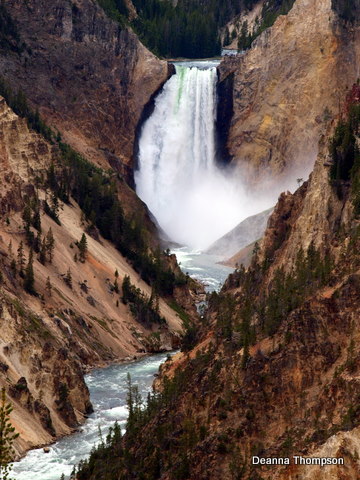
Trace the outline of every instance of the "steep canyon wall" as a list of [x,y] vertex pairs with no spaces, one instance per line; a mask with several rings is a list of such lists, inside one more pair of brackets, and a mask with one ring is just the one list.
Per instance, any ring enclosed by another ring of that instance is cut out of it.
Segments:
[[167,62],[159,60],[144,47],[133,32],[108,18],[95,0],[77,0],[73,2],[36,0],[27,1],[11,0],[6,3],[6,9],[11,16],[18,32],[20,48],[16,51],[0,51],[0,71],[15,90],[22,88],[33,107],[38,108],[44,119],[53,127],[58,129],[65,140],[90,160],[105,166],[110,165],[131,181],[132,152],[136,127],[144,107],[151,97],[167,79],[169,74]]
[[[334,116],[339,115],[341,102],[345,92],[358,78],[360,63],[359,30],[357,26],[342,22],[333,11],[331,0],[297,0],[289,14],[278,18],[273,27],[265,31],[253,44],[252,48],[243,55],[226,58],[219,67],[221,85],[233,85],[233,111],[226,146],[233,163],[240,168],[251,185],[271,178],[285,187],[295,187],[297,177],[306,177],[311,171],[317,154],[319,138],[327,129]],[[228,95],[229,88],[223,88]]]

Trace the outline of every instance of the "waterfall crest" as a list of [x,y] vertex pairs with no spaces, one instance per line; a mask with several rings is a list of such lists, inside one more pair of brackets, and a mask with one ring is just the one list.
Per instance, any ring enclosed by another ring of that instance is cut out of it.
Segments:
[[139,139],[138,169],[135,173],[136,190],[139,196],[146,204],[164,230],[172,240],[195,249],[203,249],[234,227],[244,218],[244,192],[239,181],[234,174],[218,167],[215,156],[216,89],[217,79],[216,67],[205,68],[177,65],[176,74],[172,76],[156,99],[154,112],[144,124]]

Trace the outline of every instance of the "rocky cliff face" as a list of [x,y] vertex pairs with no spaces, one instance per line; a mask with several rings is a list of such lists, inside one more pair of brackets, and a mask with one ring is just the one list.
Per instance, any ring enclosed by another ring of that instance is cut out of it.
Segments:
[[220,80],[226,82],[228,78],[233,77],[233,113],[227,141],[227,147],[233,162],[237,164],[245,177],[253,183],[265,180],[271,175],[275,178],[282,178],[283,184],[295,186],[296,177],[306,177],[312,168],[317,155],[319,135],[326,130],[329,120],[339,112],[340,100],[349,86],[357,80],[360,56],[359,28],[342,22],[334,13],[331,0],[297,0],[288,15],[279,17],[272,28],[264,32],[253,44],[252,48],[242,56],[225,59],[220,66]]
[[247,218],[244,220],[233,229],[215,242],[207,249],[206,253],[223,257],[222,260],[226,260],[250,244],[254,243],[260,239],[261,239],[266,229],[267,223],[273,209],[269,209]]
[[[178,368],[178,383],[182,372],[186,380],[181,384],[183,389],[171,411],[178,411],[175,422],[166,408],[147,428],[145,435],[164,424],[172,433],[169,447],[171,463],[166,462],[162,479],[172,478],[166,470],[173,472],[179,469],[183,458],[178,452],[185,451],[188,464],[186,478],[212,479],[223,478],[260,479],[265,480],[322,479],[355,480],[360,474],[357,458],[359,454],[358,401],[357,377],[359,369],[359,355],[357,347],[353,350],[351,345],[358,345],[357,335],[351,325],[356,325],[359,314],[359,279],[357,274],[330,291],[325,291],[304,303],[303,307],[289,316],[285,324],[273,338],[265,338],[250,348],[247,368],[242,367],[243,350],[237,350],[234,345],[223,343],[213,335],[202,341],[186,360],[178,356],[166,374],[173,375],[171,368]],[[293,455],[308,457],[344,457],[345,466],[310,467],[294,465]],[[289,457],[292,464],[288,467],[272,465],[264,467],[251,465],[253,455],[261,457]],[[190,447],[186,442],[190,431],[195,439]],[[136,454],[138,459],[144,453],[140,450]]]
[[[0,96],[0,269],[1,275],[0,310],[0,386],[4,386],[14,405],[12,421],[20,435],[15,447],[17,455],[36,445],[48,444],[61,435],[68,434],[81,423],[91,407],[83,375],[90,368],[154,352],[178,347],[182,321],[163,299],[154,300],[153,291],[114,246],[84,220],[84,215],[74,200],[60,206],[58,222],[44,212],[53,195],[47,181],[51,164],[59,170],[66,168],[55,133],[51,143],[29,128],[26,120],[18,117]],[[121,215],[141,223],[142,241],[146,243],[147,254],[151,255],[149,247],[158,247],[156,228],[145,207],[128,184],[132,182],[132,156],[136,129],[144,107],[169,76],[168,65],[147,51],[132,32],[109,19],[94,0],[81,0],[72,2],[32,0],[25,2],[14,0],[1,5],[0,13],[7,23],[6,28],[1,25],[0,58],[1,80],[5,79],[15,95],[21,89],[32,107],[38,109],[43,120],[79,153],[107,171],[111,167],[120,175],[112,174],[121,206]],[[121,298],[121,284],[127,275],[139,298],[154,302],[160,324],[139,321]],[[41,233],[31,226],[24,229],[24,209],[34,200],[40,206],[37,223],[41,222]],[[196,310],[186,288],[178,286],[175,295],[191,314]],[[51,228],[55,244],[52,261],[39,250]],[[34,290],[28,294],[24,287],[31,254],[33,258]],[[78,242],[86,229],[88,254],[85,262],[79,261]],[[177,272],[177,264],[170,256],[167,260],[170,270]],[[30,244],[38,246],[31,252]]]
[[0,55],[0,67],[2,74],[16,90],[20,88],[25,92],[32,105],[37,108],[47,123],[59,130],[65,140],[89,159],[104,166],[110,165],[131,181],[132,154],[136,127],[144,107],[151,97],[168,78],[168,64],[159,60],[146,49],[132,32],[120,26],[106,16],[95,0],[77,0],[72,2],[36,0],[26,1],[11,0],[6,3],[6,9],[11,16],[19,34],[22,47],[19,52],[4,51]]

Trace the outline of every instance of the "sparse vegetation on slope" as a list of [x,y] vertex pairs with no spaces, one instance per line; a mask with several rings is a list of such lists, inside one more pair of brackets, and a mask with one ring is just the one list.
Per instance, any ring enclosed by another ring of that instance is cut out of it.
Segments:
[[[98,450],[81,466],[79,479],[94,480],[101,475],[107,480],[115,471],[119,478],[148,480],[159,479],[183,480],[195,478],[202,480],[215,478],[257,480],[271,480],[278,471],[275,466],[270,470],[252,465],[251,456],[285,456],[294,454],[315,455],[321,446],[332,447],[332,455],[346,457],[346,470],[337,470],[338,478],[346,471],[346,478],[356,478],[358,453],[340,441],[346,434],[358,438],[354,428],[359,426],[358,404],[360,400],[356,380],[360,367],[358,323],[360,309],[359,252],[359,229],[357,217],[351,214],[341,224],[340,215],[353,201],[352,166],[341,199],[332,194],[330,185],[331,179],[321,173],[324,185],[330,192],[329,203],[313,206],[320,211],[328,211],[329,229],[323,232],[327,239],[316,248],[312,240],[305,249],[299,246],[295,258],[290,256],[288,248],[302,222],[307,198],[319,185],[311,179],[300,187],[289,203],[280,201],[273,214],[270,231],[262,246],[256,247],[250,269],[239,268],[231,275],[220,293],[211,295],[203,324],[187,342],[183,352],[164,368],[160,393],[150,395],[144,407],[134,390],[132,414],[124,438],[110,443],[104,453]],[[118,451],[115,463],[105,466],[101,457],[111,452]],[[282,469],[283,478],[290,478],[294,471],[287,473]],[[321,172],[325,172],[329,165],[321,163]],[[354,108],[348,117],[354,122]]]
[[[126,258],[131,262],[135,269],[147,283],[152,284],[160,295],[171,295],[175,285],[182,285],[186,283],[185,276],[180,271],[175,275],[167,263],[167,255],[160,252],[151,252],[148,247],[148,241],[146,232],[136,217],[127,218],[120,203],[117,192],[120,187],[119,177],[111,171],[106,172],[92,164],[66,144],[62,142],[60,134],[55,132],[42,121],[38,112],[34,113],[30,107],[24,94],[20,91],[14,93],[11,87],[0,77],[0,93],[19,116],[27,119],[29,127],[42,135],[47,140],[59,147],[59,163],[55,166],[53,162],[48,169],[46,179],[38,178],[39,187],[42,182],[44,187],[50,188],[53,194],[44,204],[45,212],[58,223],[59,201],[69,202],[71,197],[75,199],[84,213],[86,219],[91,225],[96,226],[104,237],[112,241]],[[31,199],[35,205],[28,205],[26,211],[26,229],[29,236],[34,237],[30,230],[30,224],[34,225],[34,217],[39,210],[38,201]],[[34,246],[35,239],[28,239],[28,244],[33,245],[35,252],[39,251],[39,247]]]
[[160,315],[159,308],[159,297],[153,292],[149,299],[139,288],[137,288],[131,284],[129,276],[125,276],[122,285],[122,301],[125,305],[129,304],[131,313],[136,321],[149,327],[154,324],[166,325],[166,320]]
[[254,29],[250,32],[246,21],[243,22],[240,28],[240,35],[238,38],[238,50],[245,50],[251,47],[252,42],[265,30],[274,24],[279,15],[286,15],[291,9],[295,1],[296,0],[271,0],[264,3],[260,16],[257,20]]
[[119,186],[119,179],[111,171],[106,172],[96,167],[85,159],[66,144],[60,142],[61,161],[56,168],[50,167],[48,174],[47,184],[51,187],[56,196],[62,201],[69,202],[71,197],[75,199],[84,213],[85,218],[91,225],[96,226],[104,237],[112,241],[123,255],[131,262],[135,269],[147,283],[153,286],[160,295],[171,295],[175,285],[184,284],[185,275],[180,272],[175,274],[167,263],[167,255],[161,251],[153,252],[149,250],[147,235],[145,230],[136,217],[127,218],[124,213],[117,194]]
[[339,197],[343,196],[347,187],[347,182],[351,181],[351,188],[353,203],[356,215],[360,215],[360,161],[359,138],[360,116],[360,89],[359,85],[354,85],[348,96],[347,106],[348,110],[346,117],[341,119],[336,127],[334,135],[331,140],[329,148],[332,161],[332,165],[330,169],[330,177]]
[[[0,202],[1,215],[0,262],[0,319],[3,347],[0,353],[0,389],[4,384],[8,393],[16,402],[18,411],[17,424],[24,433],[22,442],[15,441],[16,455],[36,444],[50,443],[79,425],[81,413],[86,414],[90,408],[88,393],[83,378],[83,371],[90,366],[98,366],[125,356],[166,350],[177,344],[181,322],[160,297],[162,288],[170,291],[173,279],[181,283],[176,267],[175,258],[154,248],[154,253],[145,243],[142,253],[150,255],[156,277],[152,288],[145,284],[126,259],[110,242],[106,241],[92,221],[95,217],[92,211],[99,206],[86,200],[86,195],[100,190],[96,198],[104,212],[117,202],[117,189],[123,186],[117,175],[94,167],[73,151],[69,152],[59,137],[51,132],[52,144],[46,141],[27,124],[26,119],[17,117],[2,98],[0,105],[0,132],[3,140],[1,158],[2,173],[0,181],[2,187]],[[131,298],[126,307],[121,301],[121,283],[127,274],[131,279]],[[72,195],[72,190],[83,203],[83,213]],[[63,183],[73,170],[75,177],[68,186]],[[174,277],[169,273],[169,284],[160,284],[170,270],[175,272]],[[48,372],[45,378],[41,375],[44,368]],[[75,190],[76,179],[82,184]],[[128,240],[128,250],[135,248]],[[69,167],[73,159],[74,170]]]
[[29,127],[31,128],[44,137],[48,141],[52,142],[56,136],[52,130],[41,119],[38,111],[33,111],[29,106],[25,94],[20,90],[14,91],[10,84],[0,75],[0,96],[4,97],[4,98],[11,109],[19,116],[27,119]]

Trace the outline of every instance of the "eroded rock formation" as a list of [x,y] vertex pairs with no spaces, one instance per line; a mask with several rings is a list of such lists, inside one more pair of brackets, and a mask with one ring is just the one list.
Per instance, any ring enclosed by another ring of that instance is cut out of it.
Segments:
[[144,107],[151,97],[167,79],[169,74],[167,62],[159,60],[144,47],[133,32],[108,18],[95,0],[77,0],[72,2],[37,0],[25,2],[21,0],[11,0],[5,3],[18,32],[21,46],[18,52],[6,52],[0,55],[1,74],[9,81],[14,90],[22,88],[33,106],[38,108],[44,119],[52,126],[58,129],[65,140],[90,160],[105,166],[110,165],[130,181],[132,177],[132,154],[136,127]]
[[[162,394],[158,407],[141,426],[141,446],[128,436],[127,448],[133,458],[132,467],[119,463],[118,471],[135,480],[143,465],[151,465],[162,480],[173,478],[219,479],[303,480],[318,479],[353,480],[359,477],[359,397],[358,378],[360,366],[359,331],[360,308],[359,243],[359,218],[354,211],[354,188],[350,182],[344,181],[337,185],[329,176],[328,138],[321,143],[314,171],[308,183],[304,183],[294,194],[282,194],[270,219],[262,245],[254,254],[252,263],[247,272],[240,268],[230,276],[219,295],[213,294],[210,300],[210,307],[191,350],[176,356],[162,368],[162,380],[157,379],[157,387]],[[292,456],[342,458],[345,465],[312,466],[296,465]],[[289,458],[290,465],[257,466],[252,463],[253,455],[265,458]]]
[[265,31],[253,44],[251,49],[241,56],[226,58],[219,67],[221,82],[229,82],[229,77],[233,86],[233,113],[227,141],[227,148],[233,162],[240,167],[243,175],[251,184],[258,183],[269,178],[282,178],[283,185],[295,186],[297,177],[305,178],[311,171],[317,155],[319,136],[326,131],[329,121],[338,113],[346,90],[357,80],[359,68],[360,54],[359,28],[340,20],[334,13],[331,0],[297,0],[289,14],[278,18],[273,27]]

